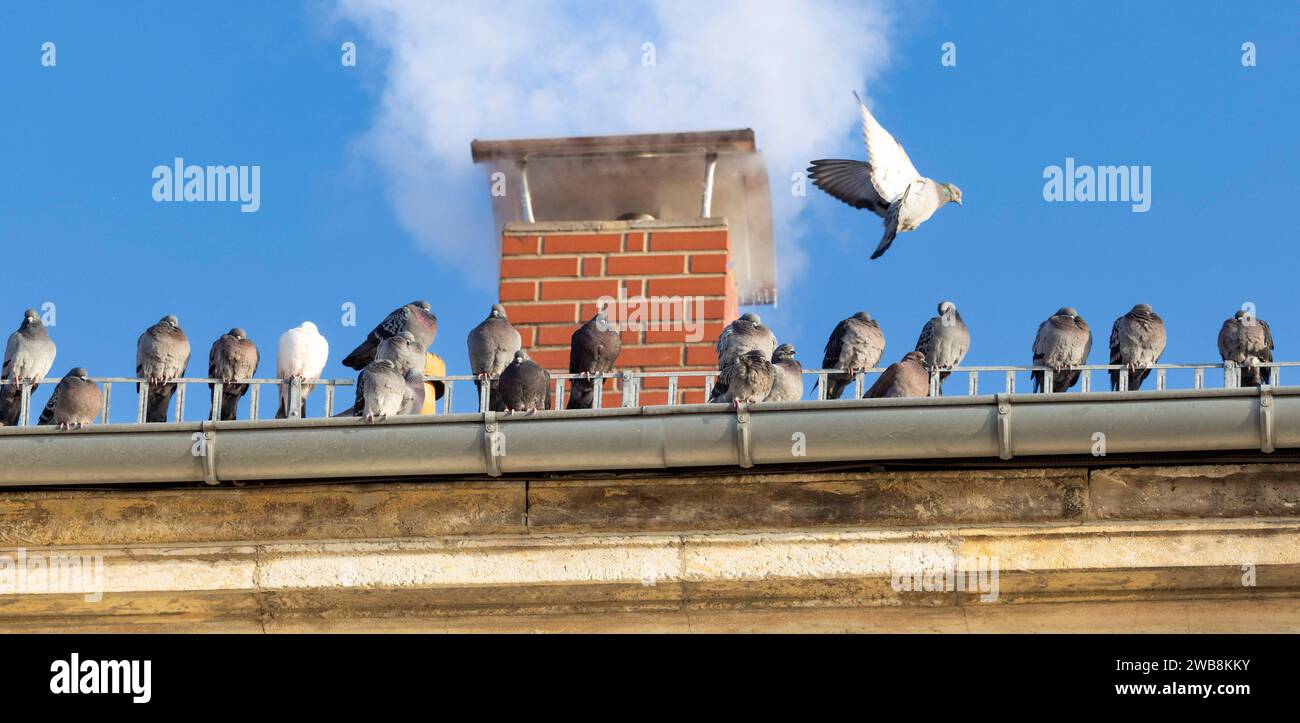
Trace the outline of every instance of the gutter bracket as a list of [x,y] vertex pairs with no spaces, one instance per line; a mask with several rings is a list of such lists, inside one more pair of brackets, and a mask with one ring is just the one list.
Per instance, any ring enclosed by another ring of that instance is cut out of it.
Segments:
[[1266,453],[1271,453],[1275,450],[1274,415],[1274,405],[1273,390],[1271,385],[1260,385],[1259,391],[1260,450]]
[[484,419],[483,450],[486,472],[490,477],[498,477],[502,474],[497,453],[503,442],[502,434],[499,430],[499,423],[496,417],[496,413],[492,411],[486,411],[483,415]]
[[748,469],[754,466],[751,453],[751,444],[750,440],[751,432],[750,417],[747,404],[740,404],[736,410],[737,448],[739,464],[741,468]]
[[997,419],[998,455],[1000,459],[1008,460],[1013,457],[1011,445],[1011,407],[1009,396],[1004,393],[995,394],[995,399],[997,406]]
[[220,486],[220,481],[216,474],[216,431],[214,423],[210,421],[201,422],[201,431],[204,441],[203,467],[205,484],[212,486]]

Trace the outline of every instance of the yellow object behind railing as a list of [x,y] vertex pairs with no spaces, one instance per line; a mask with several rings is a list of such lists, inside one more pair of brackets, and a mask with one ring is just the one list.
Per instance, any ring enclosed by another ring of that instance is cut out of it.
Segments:
[[[445,393],[445,383],[425,381],[426,392],[423,405],[420,411],[420,415],[431,415],[436,414],[437,402]],[[426,351],[426,360],[424,370],[425,376],[446,376],[446,364],[438,355]]]

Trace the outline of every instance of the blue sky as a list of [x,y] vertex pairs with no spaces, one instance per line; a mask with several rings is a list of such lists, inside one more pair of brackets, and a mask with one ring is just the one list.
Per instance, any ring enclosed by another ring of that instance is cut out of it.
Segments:
[[[1300,6],[1288,2],[1086,4],[1082,3],[889,3],[836,32],[840,46],[861,31],[866,52],[821,58],[777,44],[750,46],[734,66],[771,65],[834,90],[813,156],[863,157],[850,89],[864,89],[879,120],[903,142],[921,173],[962,187],[966,207],[947,207],[876,262],[866,260],[881,235],[878,220],[813,191],[778,224],[785,268],[779,309],[758,309],[807,366],[818,365],[826,336],[837,321],[862,308],[883,322],[889,362],[905,353],[941,298],[956,300],[974,336],[968,364],[1027,363],[1036,325],[1060,305],[1075,305],[1094,328],[1093,363],[1104,363],[1110,323],[1136,302],[1150,302],[1169,324],[1168,362],[1215,361],[1217,328],[1242,302],[1252,302],[1274,330],[1282,360],[1300,333],[1296,285],[1300,145],[1297,135]],[[0,333],[18,326],[23,309],[53,302],[57,309],[55,377],[79,364],[96,376],[130,376],[138,333],[166,313],[177,314],[195,346],[190,375],[204,374],[209,343],[231,326],[243,326],[264,351],[260,375],[272,376],[275,341],[282,331],[310,318],[332,343],[327,376],[349,376],[337,361],[390,309],[413,298],[429,298],[441,322],[434,350],[465,373],[464,337],[494,299],[495,269],[476,274],[465,261],[493,257],[486,182],[456,154],[462,132],[490,138],[529,127],[530,115],[444,132],[425,158],[414,148],[405,171],[376,153],[397,60],[362,0],[336,5],[322,3],[0,3],[0,242],[9,270],[0,286]],[[232,204],[154,203],[150,170],[179,156],[197,163],[261,165],[261,210],[245,214]],[[1042,170],[1070,156],[1080,164],[1152,166],[1152,205],[1148,213],[1132,213],[1126,203],[1044,203]],[[536,77],[553,115],[537,114],[538,136],[557,130],[618,133],[646,131],[618,116],[570,119],[563,111],[591,91],[564,73]],[[590,26],[639,52],[640,35],[678,31],[663,15],[634,9],[603,19],[578,3],[561,3],[568,29]],[[798,143],[758,105],[752,125],[769,156],[774,195],[783,193]],[[423,238],[413,214],[455,220],[443,238]],[[341,67],[339,45],[358,41],[358,67]],[[340,326],[343,302],[358,305],[358,327]],[[1257,47],[1257,66],[1243,68],[1241,45],[1249,40]],[[57,66],[41,66],[41,45],[56,43]],[[955,68],[939,63],[945,41],[958,47]],[[115,420],[132,410],[126,390],[116,393]],[[732,119],[703,107],[699,128]],[[454,81],[457,68],[427,68],[441,83]],[[744,87],[750,97],[782,91]],[[432,177],[427,200],[417,182]]]

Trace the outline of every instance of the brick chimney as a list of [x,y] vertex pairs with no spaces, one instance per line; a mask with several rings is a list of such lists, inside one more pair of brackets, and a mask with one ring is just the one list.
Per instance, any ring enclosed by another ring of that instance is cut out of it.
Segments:
[[[776,295],[769,187],[766,168],[751,129],[616,136],[474,141],[470,146],[474,162],[485,165],[501,244],[500,299],[534,360],[552,371],[567,372],[571,333],[596,313],[598,300],[609,302],[608,317],[624,331],[618,370],[671,371],[716,369],[715,342],[724,324],[737,317],[740,304],[774,304]],[[642,386],[641,405],[668,403],[668,379],[648,379]],[[679,403],[704,402],[703,377],[678,379]],[[605,391],[617,391],[616,383],[608,383]]]
[[[597,300],[606,297],[614,301],[606,315],[623,330],[618,368],[648,371],[705,370],[716,369],[715,341],[724,324],[738,314],[738,298],[735,276],[728,267],[730,252],[728,224],[720,218],[681,221],[571,222],[507,224],[502,239],[500,298],[534,361],[553,371],[567,372],[571,334],[596,313]],[[639,400],[644,406],[668,403],[667,379],[649,379],[643,385]],[[682,378],[678,380],[679,403],[704,402],[703,379]],[[605,388],[616,391],[616,383]]]

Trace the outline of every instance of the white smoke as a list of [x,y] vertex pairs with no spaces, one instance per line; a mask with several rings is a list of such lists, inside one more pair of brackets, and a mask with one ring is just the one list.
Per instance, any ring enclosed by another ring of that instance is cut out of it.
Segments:
[[[804,169],[808,160],[845,151],[846,132],[858,122],[850,92],[872,79],[887,60],[888,15],[878,0],[692,0],[650,0],[638,4],[523,0],[447,3],[416,0],[338,0],[338,17],[359,27],[358,60],[387,58],[378,113],[362,145],[385,172],[388,191],[401,225],[438,259],[462,265],[480,285],[495,283],[493,226],[486,214],[488,186],[482,171],[471,164],[469,146],[472,138],[510,138],[752,128],[769,164],[779,269],[783,281],[799,276],[805,261],[796,218],[805,200],[790,193],[791,174]],[[644,66],[645,43],[654,43],[654,66]]]

